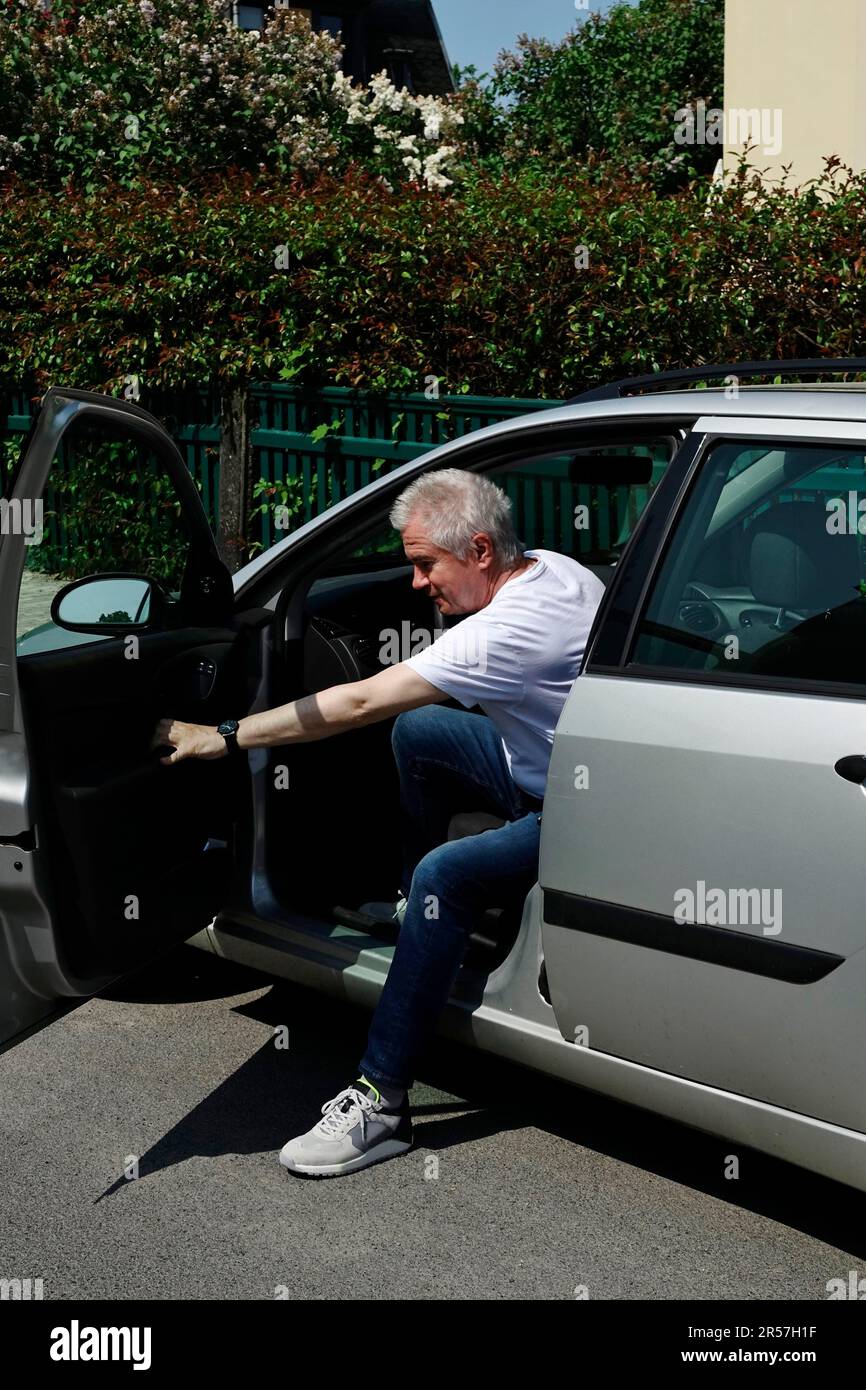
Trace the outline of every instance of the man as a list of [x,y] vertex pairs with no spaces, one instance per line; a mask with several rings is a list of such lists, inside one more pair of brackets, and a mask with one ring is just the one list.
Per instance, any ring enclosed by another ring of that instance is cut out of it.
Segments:
[[[414,1063],[446,1002],[480,912],[495,899],[521,902],[537,879],[541,810],[555,726],[579,668],[592,621],[604,590],[601,581],[575,560],[550,550],[522,551],[511,520],[511,500],[490,480],[455,468],[416,478],[399,497],[389,517],[414,568],[413,588],[427,593],[442,615],[469,615],[416,655],[364,681],[339,686],[239,720],[236,737],[242,750],[319,739],[397,715],[391,738],[399,773],[404,831],[404,866],[399,900],[385,911],[401,925],[395,953],[372,1023],[357,1079],[322,1108],[323,1120],[285,1145],[279,1159],[291,1172],[317,1176],[342,1175],[408,1150],[413,1142],[408,1092],[414,1081]],[[152,746],[172,745],[175,751],[161,762],[227,756],[226,742],[218,730],[165,719],[157,727]],[[503,827],[447,843],[448,820],[456,810],[487,808],[507,820]],[[465,709],[435,707],[454,697]],[[486,717],[467,712],[477,703]]]

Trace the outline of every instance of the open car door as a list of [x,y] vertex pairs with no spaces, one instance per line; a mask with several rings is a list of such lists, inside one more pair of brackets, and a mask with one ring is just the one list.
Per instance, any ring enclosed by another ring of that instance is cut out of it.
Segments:
[[[197,488],[176,446],[155,418],[135,405],[87,392],[54,388],[47,393],[3,503],[0,566],[0,1044],[54,1011],[62,998],[91,994],[206,926],[226,901],[250,814],[247,760],[231,758],[164,765],[150,743],[160,717],[212,725],[248,713],[257,683],[259,628],[272,617],[264,611],[236,615],[231,577],[221,560]],[[89,577],[52,601],[52,622],[16,645],[18,599],[23,570],[58,570],[60,538],[77,576]]]

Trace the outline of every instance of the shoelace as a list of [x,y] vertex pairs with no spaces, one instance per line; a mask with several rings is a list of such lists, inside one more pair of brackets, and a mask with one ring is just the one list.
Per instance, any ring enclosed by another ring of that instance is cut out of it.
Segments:
[[360,1122],[362,1140],[365,1136],[368,1112],[372,1110],[375,1103],[372,1098],[359,1091],[356,1087],[350,1086],[322,1107],[323,1120],[316,1127],[320,1134],[328,1138],[340,1137],[355,1125],[356,1120]]

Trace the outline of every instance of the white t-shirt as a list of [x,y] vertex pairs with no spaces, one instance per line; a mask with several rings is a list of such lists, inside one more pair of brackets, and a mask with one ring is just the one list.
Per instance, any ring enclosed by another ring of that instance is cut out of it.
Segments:
[[572,684],[577,676],[593,619],[604,592],[604,585],[592,572],[567,555],[547,550],[526,550],[524,556],[537,562],[504,584],[486,606],[446,631],[405,662],[433,685],[468,708],[478,704],[499,731],[513,780],[520,788],[539,798],[544,795],[555,727]]

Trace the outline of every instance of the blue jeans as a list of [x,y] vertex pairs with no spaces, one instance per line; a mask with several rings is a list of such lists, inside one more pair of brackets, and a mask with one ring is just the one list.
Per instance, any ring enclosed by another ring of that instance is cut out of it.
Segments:
[[[439,704],[401,713],[393,725],[392,744],[399,774],[403,833],[403,877],[400,890],[409,900],[390,968],[370,1029],[360,1073],[376,1084],[408,1089],[413,1083],[416,1056],[433,1031],[455,980],[472,932],[485,908],[524,899],[537,879],[542,802],[526,794],[513,782],[498,733],[489,718]],[[503,827],[447,842],[448,823],[456,812],[486,810],[508,820]]]

